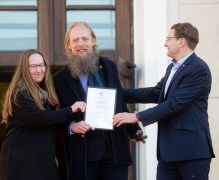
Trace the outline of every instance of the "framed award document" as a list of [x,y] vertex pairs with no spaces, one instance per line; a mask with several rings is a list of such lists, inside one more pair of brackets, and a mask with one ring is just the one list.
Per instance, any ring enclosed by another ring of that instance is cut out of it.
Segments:
[[93,87],[88,87],[87,92],[86,103],[87,105],[85,115],[85,122],[86,122],[92,126],[97,129],[112,130],[113,130],[113,123],[112,125],[113,120],[112,118],[114,115],[115,111],[116,93],[116,89],[105,88]]

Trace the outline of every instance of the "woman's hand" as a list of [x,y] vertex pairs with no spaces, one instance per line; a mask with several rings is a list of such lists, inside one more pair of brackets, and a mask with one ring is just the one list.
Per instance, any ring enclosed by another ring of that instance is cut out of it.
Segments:
[[82,101],[77,101],[70,107],[72,108],[72,112],[74,113],[79,111],[84,112],[85,112],[86,108],[86,103]]

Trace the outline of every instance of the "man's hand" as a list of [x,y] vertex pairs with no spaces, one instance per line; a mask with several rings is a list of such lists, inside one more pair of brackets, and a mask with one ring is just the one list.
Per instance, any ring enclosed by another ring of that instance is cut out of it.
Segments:
[[142,142],[144,145],[146,141],[145,140],[147,137],[147,135],[143,136],[143,131],[142,130],[138,130],[135,135],[134,133],[130,138],[131,142],[136,142],[134,143],[138,142]]
[[130,113],[124,112],[125,113],[120,113],[116,114],[113,118],[113,125],[117,126],[118,127],[123,124],[126,123],[131,123],[129,124],[135,123],[139,121],[135,114],[134,113]]
[[80,121],[80,122],[73,123],[71,127],[71,131],[75,133],[80,133],[84,134],[85,133],[91,129],[91,130],[95,130],[94,127],[93,127],[84,121]]

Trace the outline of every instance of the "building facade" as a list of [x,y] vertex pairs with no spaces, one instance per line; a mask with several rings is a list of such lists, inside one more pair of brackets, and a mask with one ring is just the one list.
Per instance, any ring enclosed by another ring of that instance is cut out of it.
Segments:
[[[219,177],[219,173],[216,166],[219,164],[218,156],[219,152],[219,143],[218,139],[219,135],[219,125],[218,120],[219,113],[218,109],[219,105],[219,86],[217,82],[219,82],[219,66],[216,65],[219,57],[218,49],[219,49],[219,0],[150,0],[134,0],[134,41],[134,50],[135,54],[134,59],[137,66],[135,79],[137,80],[136,87],[154,86],[163,76],[170,61],[166,54],[167,50],[164,46],[165,39],[172,25],[179,22],[189,22],[198,28],[200,37],[200,41],[195,50],[196,54],[206,61],[211,70],[212,76],[212,88],[209,100],[209,105],[208,109],[210,126],[213,145],[216,157],[212,160],[209,178],[211,180],[217,180]],[[154,124],[144,128],[144,132],[149,136],[145,145],[139,145],[137,148],[137,167],[137,180],[151,180],[156,179],[156,167],[157,163],[156,156],[156,147],[157,125]],[[137,110],[143,110],[153,105],[139,105]]]

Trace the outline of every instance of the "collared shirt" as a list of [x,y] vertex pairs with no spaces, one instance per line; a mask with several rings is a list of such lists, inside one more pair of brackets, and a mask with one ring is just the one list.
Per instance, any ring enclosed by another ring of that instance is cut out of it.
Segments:
[[82,86],[85,92],[86,92],[87,88],[87,86],[88,74],[81,74],[80,76],[79,74],[79,78]]
[[175,73],[178,69],[186,60],[192,53],[193,53],[195,52],[191,52],[191,53],[184,57],[180,60],[177,62],[176,60],[172,59],[173,66],[170,73],[166,83],[165,85],[165,89],[164,93],[165,91],[164,95],[165,97],[168,88],[173,76],[174,76]]

